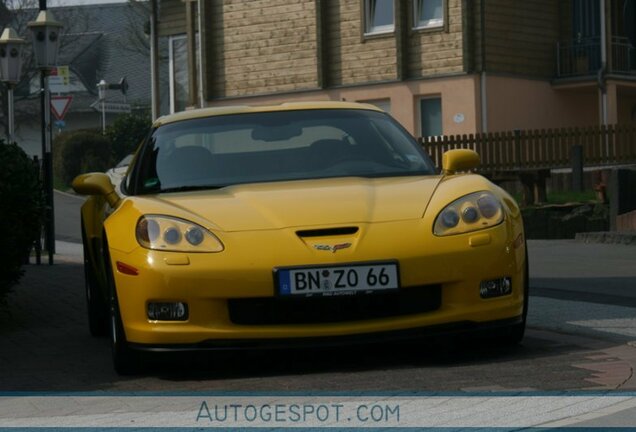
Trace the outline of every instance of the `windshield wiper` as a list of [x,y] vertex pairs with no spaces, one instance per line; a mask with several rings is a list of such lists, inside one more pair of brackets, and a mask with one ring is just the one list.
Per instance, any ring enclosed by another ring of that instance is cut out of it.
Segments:
[[167,188],[163,188],[158,191],[158,193],[183,192],[189,191],[206,190],[213,190],[220,189],[226,186],[220,185],[186,185],[182,186]]

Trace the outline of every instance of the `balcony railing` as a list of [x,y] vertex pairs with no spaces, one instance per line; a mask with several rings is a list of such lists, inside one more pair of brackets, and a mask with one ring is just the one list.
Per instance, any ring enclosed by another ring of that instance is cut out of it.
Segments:
[[[599,38],[587,38],[587,39],[567,41],[568,42],[557,42],[556,50],[557,58],[557,78],[562,78],[592,75],[596,75],[601,67],[601,47]],[[621,37],[613,37],[611,43],[610,51],[608,57],[608,66],[607,73],[625,75],[636,75],[636,49],[627,38]]]

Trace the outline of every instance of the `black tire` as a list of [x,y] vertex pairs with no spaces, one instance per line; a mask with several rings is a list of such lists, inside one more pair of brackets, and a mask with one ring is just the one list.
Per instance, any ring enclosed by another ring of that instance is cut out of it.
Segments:
[[105,264],[109,291],[110,307],[109,321],[110,323],[111,349],[114,368],[119,375],[133,375],[138,373],[140,369],[140,363],[139,354],[130,348],[126,339],[120,312],[111,263],[107,247],[105,247]]
[[511,346],[519,344],[523,339],[525,332],[528,309],[529,293],[529,270],[527,244],[525,246],[525,255],[526,259],[525,263],[524,280],[524,302],[522,314],[522,322],[511,326],[503,332],[499,339],[500,343]]
[[94,337],[103,337],[107,336],[109,332],[108,321],[108,306],[98,289],[98,286],[94,272],[90,264],[89,253],[89,249],[83,223],[82,221],[82,234],[84,269],[85,293],[87,305],[88,321],[90,334]]

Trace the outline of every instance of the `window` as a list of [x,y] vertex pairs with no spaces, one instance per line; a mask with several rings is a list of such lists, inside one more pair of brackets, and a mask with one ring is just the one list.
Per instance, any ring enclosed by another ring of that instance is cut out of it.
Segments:
[[440,27],[444,25],[444,0],[414,0],[413,4],[414,6],[414,28],[418,29]]
[[585,42],[592,38],[600,38],[600,10],[598,1],[594,0],[576,0],[572,3],[573,13],[573,29],[574,37],[577,42]]
[[433,170],[430,160],[413,138],[391,118],[385,114],[368,110],[340,109],[320,109],[228,114],[180,121],[159,126],[146,141],[131,172],[132,193],[139,194],[215,188],[247,183],[343,177],[387,177],[431,174]]
[[365,19],[365,34],[373,34],[394,32],[394,9],[393,0],[364,0],[364,5],[365,9],[364,13]]
[[[195,55],[196,70],[190,75],[188,68],[188,43],[186,35],[179,35],[169,37],[169,72],[170,94],[170,113],[184,111],[190,102],[189,93],[189,76],[198,76],[199,67],[199,56]],[[195,52],[198,52],[199,46],[199,39],[198,34],[195,38]]]
[[421,135],[424,137],[435,136],[439,136],[443,135],[441,98],[436,97],[434,98],[425,98],[420,100]]
[[172,113],[185,110],[189,99],[188,63],[187,52],[187,39],[185,35],[171,37],[169,42],[170,80],[170,111]]

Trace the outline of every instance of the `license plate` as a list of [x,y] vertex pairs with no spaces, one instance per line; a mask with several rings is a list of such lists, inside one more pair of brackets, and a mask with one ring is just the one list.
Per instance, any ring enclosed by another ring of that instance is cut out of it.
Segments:
[[360,292],[370,292],[395,289],[399,288],[398,268],[396,263],[377,263],[372,264],[362,264],[334,266],[277,269],[276,272],[279,295],[304,296],[321,295],[321,296],[354,294]]

